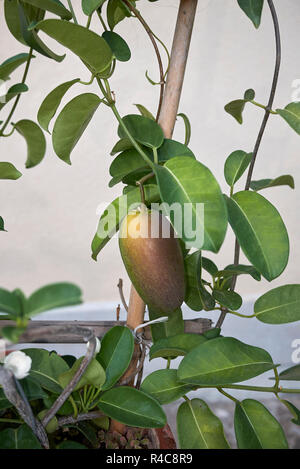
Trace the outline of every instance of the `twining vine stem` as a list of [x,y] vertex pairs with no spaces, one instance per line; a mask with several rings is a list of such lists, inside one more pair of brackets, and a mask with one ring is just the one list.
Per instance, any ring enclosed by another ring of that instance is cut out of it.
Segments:
[[[272,85],[268,103],[265,109],[265,113],[263,119],[257,138],[247,176],[245,190],[248,191],[250,187],[255,163],[260,146],[266,127],[269,117],[272,112],[273,103],[277,87],[281,61],[281,43],[279,23],[275,7],[274,6],[273,0],[267,0],[270,10],[273,22],[275,34],[276,52],[275,68],[274,71]],[[235,242],[234,261],[234,265],[238,265],[240,253],[240,246],[236,238]],[[224,308],[216,324],[216,327],[221,328],[228,311]],[[237,275],[232,276],[231,290],[234,290],[236,285]]]

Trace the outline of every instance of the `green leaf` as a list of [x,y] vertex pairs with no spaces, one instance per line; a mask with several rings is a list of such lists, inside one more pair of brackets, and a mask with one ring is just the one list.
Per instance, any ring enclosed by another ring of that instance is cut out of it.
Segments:
[[92,93],[84,93],[78,96],[77,96],[67,103],[58,116],[53,129],[52,141],[54,150],[58,157],[67,163],[71,165],[70,154],[79,140],[91,120],[101,101],[97,95]]
[[24,92],[27,92],[28,90],[28,86],[22,83],[18,83],[9,88],[8,93],[7,91],[6,95],[2,96],[0,100],[0,110],[7,104],[15,97]]
[[26,328],[25,327],[13,326],[6,326],[1,328],[1,333],[2,337],[6,338],[9,342],[13,343],[17,343],[19,340],[21,335],[25,332]]
[[281,401],[288,409],[293,416],[294,418],[290,421],[296,425],[300,426],[300,410],[294,405],[290,402],[286,400],[282,400],[281,398]]
[[253,101],[255,98],[255,91],[252,89],[247,89],[244,94],[244,99],[247,101]]
[[170,208],[174,202],[180,204],[182,208],[182,212],[188,207],[183,216],[176,217],[173,209],[170,214],[170,218],[176,232],[187,244],[190,247],[218,252],[223,242],[226,233],[227,225],[227,215],[226,206],[219,186],[216,180],[208,168],[198,161],[191,158],[176,157],[166,162],[164,166],[156,166],[155,171],[162,201],[168,203]]
[[[139,188],[135,188],[126,194],[119,197],[112,202],[104,211],[100,218],[97,230],[92,242],[92,258],[96,260],[99,253],[118,230],[122,220],[127,214],[130,208],[133,204],[140,203],[140,192]],[[159,198],[157,186],[153,185],[145,185],[145,196],[148,203],[157,201]]]
[[152,113],[142,105],[140,104],[135,104],[135,105],[138,109],[142,116],[152,119],[154,121],[156,120]]
[[238,383],[250,379],[276,367],[275,366],[268,352],[260,348],[245,344],[234,338],[228,337],[219,337],[219,338],[207,341],[190,351],[183,359],[179,366],[178,373],[178,379],[191,384],[219,386],[234,383]]
[[196,311],[200,311],[203,309],[207,310],[211,310],[215,307],[215,302],[212,297],[207,291],[204,286],[201,277],[202,264],[201,251],[198,251],[186,256],[184,260],[185,264],[186,282],[186,289],[185,302],[192,310]]
[[184,333],[184,324],[181,307],[169,313],[164,312],[156,310],[152,307],[148,306],[149,317],[152,321],[161,317],[168,317],[168,321],[151,325],[151,331],[153,343],[156,343],[158,340]]
[[267,188],[286,185],[292,188],[293,189],[295,188],[294,179],[291,175],[283,175],[273,179],[264,179],[256,181],[251,181],[250,186],[250,188],[254,190],[254,191],[258,191]]
[[[81,378],[77,384],[74,389],[76,391],[82,388],[86,385],[91,385],[97,388],[101,388],[105,382],[106,376],[105,372],[103,368],[98,361],[94,358],[92,359]],[[81,357],[75,361],[71,369],[61,374],[58,378],[59,383],[63,389],[69,384],[78,370],[81,364],[85,357]]]
[[267,200],[256,192],[242,191],[235,194],[230,199],[226,197],[228,207],[229,221],[243,251],[248,260],[253,264],[266,279],[270,281],[278,277],[283,271],[287,265],[289,253],[289,241],[286,228],[276,208]]
[[98,74],[104,71],[110,64],[112,60],[112,53],[110,48],[104,39],[92,31],[82,26],[61,20],[53,19],[48,19],[38,23],[35,27],[39,30],[41,30],[64,46],[69,49],[87,64],[93,73]]
[[28,60],[29,54],[27,53],[21,53],[19,54],[14,56],[4,61],[0,66],[0,79],[4,80],[8,79],[11,73]]
[[203,335],[194,334],[190,333],[185,333],[169,337],[158,340],[150,349],[150,360],[160,357],[166,358],[186,355],[190,350],[199,345],[207,340]]
[[4,221],[2,217],[0,215],[0,231],[6,231],[4,225]]
[[43,349],[31,348],[33,349],[25,349],[24,352],[32,359],[32,363],[30,372],[30,376],[33,380],[38,382],[42,388],[54,393],[61,394],[62,388],[59,383],[58,378],[61,374],[69,370],[67,363],[55,352],[49,352]]
[[291,285],[286,285],[275,288],[269,291],[256,300],[254,307],[256,318],[262,322],[272,324],[283,324],[293,322],[300,320],[300,285],[296,284],[289,284]]
[[[127,175],[138,169],[142,168],[147,169],[147,165],[144,160],[138,152],[134,149],[128,149],[119,154],[113,161],[110,167],[109,171],[111,176],[120,180]],[[151,171],[150,167],[148,171]]]
[[89,16],[93,14],[93,12],[94,12],[104,4],[106,0],[82,0],[81,5],[82,3],[82,9],[85,15]]
[[102,36],[105,40],[111,49],[116,59],[122,62],[125,62],[131,59],[131,52],[129,47],[125,40],[119,35],[116,33],[112,31],[105,31],[102,35]]
[[179,382],[177,378],[177,371],[174,369],[164,369],[153,372],[145,378],[141,386],[141,390],[150,395],[154,398],[161,404],[167,404],[177,400],[178,399],[183,396],[193,388],[185,383]]
[[[164,140],[164,136],[163,132],[161,128],[156,122],[149,118],[140,115],[130,114],[122,118],[122,120],[127,129],[135,140],[144,145],[151,148],[159,148],[163,144]],[[119,125],[118,132],[118,136],[121,138],[126,138],[127,136],[123,129],[121,125]]]
[[256,29],[257,28],[258,28],[260,24],[264,0],[238,0],[238,3],[240,7],[250,19],[253,23]]
[[125,18],[130,16],[131,14],[129,9],[119,0],[110,0],[108,1],[107,10],[107,18],[108,24],[111,30],[113,30],[115,26]]
[[3,312],[9,313],[12,318],[15,319],[20,313],[20,303],[18,298],[14,293],[2,288],[0,288],[0,311]]
[[76,83],[80,81],[80,79],[75,79],[64,83],[58,86],[53,90],[49,93],[43,101],[39,109],[37,117],[38,121],[40,125],[45,131],[49,132],[49,124],[52,118],[55,114],[63,97],[71,86]]
[[130,363],[133,354],[134,346],[134,341],[132,333],[127,327],[119,326],[115,326],[105,334],[101,342],[101,348],[99,353],[96,358],[106,371],[106,380],[102,388],[104,391],[112,387],[121,377],[127,369]]
[[163,427],[166,423],[166,417],[164,411],[155,399],[143,392],[131,387],[123,386],[111,389],[102,394],[98,406],[100,410],[110,417],[126,425],[145,428],[152,428]]
[[[28,400],[29,401],[47,398],[47,394],[43,390],[39,384],[28,377],[27,377],[22,380],[21,386]],[[0,389],[0,410],[7,409],[13,407],[13,405],[7,400],[5,395],[2,389]]]
[[242,116],[247,100],[243,99],[240,99],[229,102],[224,108],[226,112],[233,116],[237,121],[240,124],[244,123],[243,122],[243,116]]
[[283,430],[280,424],[264,405],[257,401],[252,399],[246,399],[236,405],[234,421],[235,432],[239,449],[288,449],[288,444]]
[[300,102],[293,102],[289,104],[283,109],[276,109],[276,111],[289,125],[289,126],[299,134],[300,134]]
[[45,137],[42,131],[38,125],[34,122],[30,120],[24,119],[17,122],[14,126],[19,133],[23,136],[26,142],[27,146],[27,153],[26,168],[31,168],[35,166],[41,162],[44,157],[46,150],[46,142]]
[[241,307],[242,303],[242,299],[240,295],[233,291],[226,291],[222,290],[214,289],[212,293],[213,298],[219,303],[229,309],[235,311],[239,309]]
[[42,449],[40,444],[37,438],[32,431],[28,426],[24,424],[15,429],[11,428],[8,428],[0,432],[0,449]]
[[124,151],[133,148],[132,144],[130,140],[126,138],[122,138],[124,139],[120,139],[114,146],[110,154],[112,156],[116,154]]
[[6,179],[15,180],[21,177],[22,175],[23,174],[19,172],[12,163],[6,162],[0,162],[0,179]]
[[63,19],[68,20],[72,19],[72,15],[70,11],[66,9],[62,3],[60,1],[56,0],[22,0],[23,3],[31,5],[43,10],[48,11],[55,14],[59,16]]
[[37,290],[28,298],[26,308],[26,315],[30,317],[45,311],[52,310],[50,309],[66,306],[80,304],[82,301],[81,297],[82,293],[81,289],[77,286],[71,283],[62,282],[47,285]]
[[218,268],[215,263],[208,258],[202,256],[201,258],[202,264],[202,268],[207,271],[210,275],[214,277],[217,275],[218,269]]
[[280,373],[279,376],[280,380],[296,381],[300,381],[300,364],[299,364],[285,370]]
[[186,402],[182,403],[178,410],[177,417],[177,429],[180,449],[229,449],[229,445],[226,439],[222,423],[213,413],[206,403],[200,399],[193,399]]
[[251,161],[252,157],[252,153],[247,153],[241,150],[237,150],[230,154],[226,160],[224,168],[224,173],[227,184],[231,187],[237,182],[244,173]]
[[187,156],[195,159],[195,155],[193,153],[186,145],[171,139],[164,139],[164,141],[162,145],[158,150],[158,161],[160,162],[164,162],[171,159],[175,157],[183,157]]
[[217,272],[216,275],[218,277],[230,278],[234,275],[238,275],[247,274],[252,276],[255,280],[260,281],[261,279],[261,275],[258,270],[254,267],[250,265],[244,265],[240,264],[236,265],[232,264],[230,265],[229,265],[223,270]]
[[184,122],[185,128],[185,145],[188,145],[190,141],[191,135],[191,125],[189,120],[186,114],[182,113],[177,114],[177,116],[182,117],[182,118]]

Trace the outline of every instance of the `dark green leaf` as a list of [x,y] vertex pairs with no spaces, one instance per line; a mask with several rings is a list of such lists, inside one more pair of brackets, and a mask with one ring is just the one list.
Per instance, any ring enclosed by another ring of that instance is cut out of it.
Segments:
[[242,191],[235,194],[230,199],[226,197],[228,207],[229,221],[243,251],[248,259],[259,271],[266,279],[270,281],[279,276],[283,271],[287,265],[289,253],[289,241],[287,231],[279,213],[271,203],[259,194],[255,192],[246,191]]
[[101,101],[97,95],[92,93],[84,93],[74,98],[68,103],[65,106],[57,117],[53,130],[52,141],[54,150],[58,157],[67,163],[71,165],[70,154],[81,137],[87,126],[91,120]]
[[30,55],[26,53],[23,53],[16,55],[4,61],[0,66],[0,79],[4,80],[8,79],[8,78],[13,71],[21,65],[26,62],[29,56]]
[[295,185],[294,182],[294,178],[290,175],[283,175],[273,179],[264,179],[256,181],[251,181],[250,186],[254,191],[258,191],[263,189],[272,187],[279,186],[287,185],[293,189],[294,189]]
[[288,408],[290,412],[293,416],[294,418],[290,421],[296,425],[300,426],[300,410],[294,405],[290,402],[286,400],[281,400],[282,403]]
[[276,109],[277,113],[290,125],[290,127],[294,130],[299,134],[300,134],[300,102],[293,102],[289,104],[283,109]]
[[[28,377],[27,377],[22,380],[21,385],[24,392],[26,396],[29,401],[47,398],[47,394],[44,392],[39,384]],[[13,405],[7,400],[5,395],[2,389],[0,389],[0,410],[5,409],[11,408]]]
[[212,293],[213,298],[220,304],[225,307],[231,310],[235,311],[239,309],[241,307],[242,303],[242,299],[240,295],[233,291],[226,291],[222,290],[214,289]]
[[63,97],[71,86],[81,80],[79,79],[75,79],[64,83],[58,86],[53,90],[49,93],[43,101],[39,109],[37,117],[38,121],[40,125],[45,131],[49,132],[49,124],[52,118],[55,114]]
[[146,377],[142,383],[141,390],[149,394],[153,397],[161,404],[167,404],[177,400],[191,390],[191,386],[184,383],[179,382],[177,378],[177,371],[174,369],[163,369],[161,370],[155,371]]
[[155,118],[151,112],[142,105],[140,104],[135,104],[135,105],[138,109],[142,116],[149,118],[155,121]]
[[284,432],[280,424],[264,405],[257,401],[252,399],[247,399],[236,405],[236,407],[234,420],[235,432],[239,449],[288,449],[288,444]]
[[264,0],[238,0],[238,3],[241,8],[254,24],[255,28],[258,28],[260,24],[262,11],[264,2]]
[[166,417],[163,410],[156,400],[145,393],[134,388],[125,386],[111,389],[102,394],[98,406],[105,414],[121,423],[131,426],[146,428],[152,428],[163,427],[166,423]]
[[6,231],[4,225],[4,221],[2,217],[0,215],[0,231]]
[[255,98],[255,91],[252,89],[247,89],[244,94],[244,99],[248,101],[253,101]]
[[[114,160],[111,165],[109,170],[110,174],[113,178],[116,178],[121,181],[123,177],[139,169],[143,168],[147,169],[147,165],[144,160],[138,152],[134,149],[128,149],[119,154]],[[148,171],[151,171],[150,167]]]
[[180,364],[178,371],[178,379],[191,384],[220,386],[227,384],[241,382],[250,379],[276,367],[275,366],[268,352],[260,348],[245,344],[234,338],[228,337],[219,337],[219,338],[207,341],[195,348],[186,355]]
[[155,171],[162,201],[168,203],[170,208],[174,202],[181,205],[183,214],[185,208],[184,216],[181,217],[175,216],[174,210],[171,210],[170,217],[172,223],[178,235],[187,243],[188,247],[195,247],[200,249],[218,252],[223,242],[226,233],[227,225],[227,212],[223,197],[219,186],[216,180],[208,168],[198,161],[191,158],[176,157],[166,162],[164,166],[156,166]]
[[217,275],[218,269],[218,268],[214,262],[207,258],[202,256],[201,260],[202,262],[202,268],[207,271],[210,275],[214,277]]
[[213,413],[206,403],[202,400],[198,399],[193,399],[186,402],[182,403],[178,410],[177,417],[177,427],[180,449],[229,449],[229,445],[226,439],[222,423]]
[[188,145],[190,141],[191,135],[191,125],[189,120],[185,113],[180,113],[176,115],[182,117],[183,121],[184,121],[185,129],[185,145]]
[[150,360],[160,357],[166,358],[186,355],[190,350],[199,345],[207,340],[203,335],[194,334],[190,333],[185,333],[169,337],[158,340],[150,349]]
[[252,157],[252,153],[247,153],[241,150],[237,150],[230,154],[226,160],[224,168],[224,173],[227,184],[231,187],[237,182],[244,173],[251,161]]
[[123,62],[130,60],[131,56],[131,52],[128,45],[124,39],[119,35],[116,33],[112,31],[105,31],[102,35],[102,36],[105,40],[111,49],[116,59]]
[[24,424],[15,429],[8,428],[0,432],[0,449],[41,449],[41,446],[37,438],[32,431],[28,426]]
[[36,349],[25,349],[24,353],[32,358],[32,363],[30,373],[30,377],[34,380],[38,382],[43,388],[51,392],[59,394],[61,393],[62,389],[58,381],[58,376],[67,371],[69,368],[65,361],[58,355],[54,352],[49,353],[47,350],[34,348]]
[[121,139],[114,145],[114,146],[110,154],[113,155],[124,151],[133,148],[132,144],[129,139],[125,138]]
[[156,310],[148,305],[149,316],[150,320],[154,320],[163,317],[168,317],[168,321],[151,325],[151,331],[153,343],[156,343],[158,340],[184,333],[184,323],[181,308],[178,308],[170,313],[166,313],[161,311]]
[[258,319],[262,322],[272,324],[283,324],[300,320],[300,285],[296,284],[292,284],[274,288],[263,295],[255,302],[254,311],[257,319]]
[[28,299],[26,309],[26,315],[31,317],[44,311],[47,311],[55,308],[72,305],[80,304],[82,301],[81,297],[82,293],[81,289],[77,286],[71,283],[63,282],[47,285],[35,291]]
[[[126,194],[119,197],[112,202],[106,209],[100,218],[97,230],[92,242],[92,258],[96,260],[99,253],[108,242],[119,229],[119,225],[122,220],[127,214],[130,208],[133,204],[140,203],[140,192],[139,188],[135,188]],[[145,196],[148,203],[157,201],[159,198],[157,186],[153,185],[145,185]]]
[[23,174],[19,172],[12,163],[6,162],[0,162],[0,179],[6,179],[15,180],[21,177],[22,175]]
[[229,265],[223,270],[217,272],[216,276],[220,277],[229,278],[233,276],[234,275],[250,274],[255,280],[260,281],[261,279],[261,275],[256,268],[250,265],[244,265],[240,264],[236,265],[232,264],[230,265]]
[[230,102],[226,104],[224,108],[226,112],[233,116],[237,121],[240,124],[244,123],[243,122],[243,116],[242,116],[247,100],[243,99],[238,99],[240,100],[235,100]]
[[300,381],[300,364],[292,367],[281,372],[279,375],[280,380],[296,381]]
[[0,288],[0,311],[3,312],[9,313],[12,318],[15,319],[20,313],[20,303],[18,298],[14,293],[2,288]]
[[23,136],[26,141],[27,147],[27,153],[26,168],[31,168],[35,166],[41,162],[44,157],[46,150],[46,142],[45,137],[42,131],[38,125],[34,122],[30,120],[25,119],[17,122],[14,126],[19,133]]
[[[164,140],[164,136],[163,132],[161,128],[156,122],[151,119],[144,116],[132,114],[126,116],[122,118],[122,120],[127,129],[135,140],[144,145],[151,148],[159,148],[163,144]],[[127,135],[119,124],[118,132],[119,138],[126,138]]]
[[82,59],[90,68],[92,72],[98,74],[104,71],[110,64],[112,60],[112,53],[110,48],[104,39],[92,31],[82,26],[61,20],[53,19],[47,19],[37,24],[36,28],[44,32],[70,50]]
[[215,307],[215,302],[211,295],[207,291],[204,286],[201,277],[201,251],[198,251],[186,256],[184,262],[185,262],[186,284],[186,289],[185,302],[191,309],[195,311],[199,311],[203,309],[207,310],[211,310]]
[[63,19],[69,20],[73,17],[72,16],[71,12],[67,10],[61,2],[57,0],[22,0],[23,3],[31,5],[43,10],[45,10],[55,14],[59,16]]
[[102,388],[104,391],[112,387],[121,377],[127,369],[130,363],[133,354],[134,346],[134,341],[132,333],[127,327],[120,326],[116,326],[106,333],[101,342],[101,347],[100,352],[97,356],[97,359],[106,371],[106,380]]
[[130,16],[130,11],[121,0],[110,0],[108,1],[107,10],[107,18],[108,24],[111,30],[113,30],[115,26],[125,18]]
[[20,94],[28,91],[28,86],[22,83],[18,83],[9,88],[8,92],[4,96],[0,97],[0,110],[7,104],[15,97]]
[[82,0],[82,9],[85,15],[89,16],[104,4],[106,0]]

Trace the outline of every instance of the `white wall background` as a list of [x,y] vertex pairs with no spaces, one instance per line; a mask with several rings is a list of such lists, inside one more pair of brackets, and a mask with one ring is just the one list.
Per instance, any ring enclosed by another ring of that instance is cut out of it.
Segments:
[[[100,255],[97,263],[90,258],[90,244],[97,225],[96,207],[111,200],[122,192],[120,187],[108,188],[110,158],[109,153],[117,138],[116,133],[117,125],[108,109],[101,106],[73,153],[71,167],[59,160],[53,152],[49,136],[46,157],[40,165],[33,169],[25,170],[26,150],[24,140],[16,133],[10,138],[1,140],[1,161],[12,161],[24,175],[17,181],[0,181],[0,214],[4,218],[8,233],[1,233],[0,254],[0,285],[9,289],[20,287],[29,293],[45,283],[65,280],[74,282],[82,286],[86,301],[118,301],[117,281],[120,276],[125,279],[125,293],[129,293],[129,284],[120,257],[116,239],[112,240]],[[274,64],[274,33],[269,11],[265,4],[261,28],[257,32],[234,0],[199,0],[199,4],[180,109],[189,115],[192,125],[192,137],[190,146],[200,161],[207,165],[218,179],[224,191],[228,191],[223,176],[224,159],[234,150],[241,149],[252,152],[263,114],[261,110],[249,105],[245,112],[244,123],[242,127],[222,109],[227,102],[241,97],[247,88],[255,88],[257,101],[267,103]],[[144,76],[146,69],[154,80],[159,78],[154,55],[149,40],[136,20],[131,19],[117,26],[116,31],[125,37],[132,50],[132,60],[125,64],[119,64],[112,85],[121,114],[136,112],[133,103],[142,103],[155,113],[159,89],[148,84]],[[256,179],[293,173],[297,188],[300,181],[299,148],[300,138],[281,118],[274,116],[270,120],[260,151],[254,175]],[[88,81],[89,77],[80,61],[69,52],[66,59],[60,64],[40,56],[33,61],[28,80],[30,92],[22,98],[14,119],[27,118],[35,119],[41,101],[56,85],[76,77]],[[283,58],[275,107],[283,107],[291,101],[293,80],[300,78],[299,42],[300,4],[295,0],[275,0],[281,25]],[[266,190],[263,194],[280,210],[289,232],[291,245],[290,263],[283,275],[271,285],[298,282],[300,255],[298,246],[300,201],[297,192],[285,187]],[[138,7],[155,32],[170,46],[176,19],[178,0],[162,0],[156,3],[140,0]],[[0,2],[0,61],[21,52],[26,49],[9,35],[3,16],[3,2]],[[262,293],[271,288],[265,280],[258,284],[245,276],[238,283],[238,291],[246,295]],[[228,232],[227,238],[217,260],[220,268],[233,260],[233,236]],[[69,92],[63,103],[80,93],[88,91],[86,87],[75,85]],[[183,136],[183,124],[179,120],[174,137],[180,140]],[[47,39],[47,43],[58,53],[63,50],[55,41]],[[73,0],[79,20],[85,20],[80,14],[80,0]],[[91,26],[101,34],[101,29],[95,17]],[[20,81],[22,71],[13,74],[13,80]],[[90,90],[98,92],[94,85]],[[216,262],[216,255],[210,257]]]

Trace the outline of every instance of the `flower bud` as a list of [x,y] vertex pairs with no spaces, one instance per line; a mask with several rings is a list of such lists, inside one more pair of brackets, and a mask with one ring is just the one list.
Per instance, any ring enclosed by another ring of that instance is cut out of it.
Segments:
[[14,374],[15,378],[19,379],[19,380],[24,378],[28,375],[31,368],[32,359],[22,351],[14,351],[7,355],[4,361],[4,368],[10,370]]

